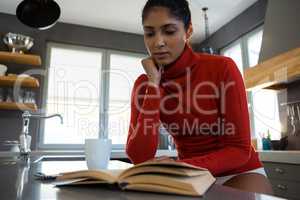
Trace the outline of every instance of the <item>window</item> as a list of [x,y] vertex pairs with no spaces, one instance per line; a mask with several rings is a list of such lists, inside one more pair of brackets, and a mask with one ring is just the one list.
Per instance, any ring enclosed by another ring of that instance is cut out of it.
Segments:
[[113,148],[123,148],[126,141],[129,126],[130,114],[130,96],[134,81],[143,71],[141,64],[141,60],[145,55],[76,46],[59,44],[53,43],[49,43],[47,64],[48,68],[48,75],[45,87],[45,100],[46,114],[61,113],[65,121],[61,125],[59,119],[53,118],[42,121],[40,129],[42,133],[39,144],[40,148],[72,149],[83,148],[85,138],[97,138],[102,133],[108,134],[108,137],[112,139],[113,143]]
[[45,120],[44,125],[44,131],[42,143],[46,145],[53,144],[57,145],[68,144],[83,144],[85,138],[94,138],[98,137],[99,127],[99,110],[100,102],[99,100],[100,92],[101,70],[103,53],[96,49],[70,46],[54,44],[50,44],[49,53],[49,62],[48,85],[46,104],[46,111],[47,115],[58,113],[62,114],[64,118],[64,124],[60,124],[59,120],[53,118]]
[[221,53],[222,54],[225,56],[232,58],[234,60],[242,75],[243,77],[243,63],[242,48],[241,44],[239,41],[234,44],[229,46],[229,47],[224,49]]
[[281,125],[280,121],[279,116],[277,93],[276,91],[263,89],[264,90],[254,90],[252,93],[252,108],[254,115],[255,132],[257,137],[260,138],[264,136],[267,132],[269,130],[271,134],[271,139],[275,140],[279,140],[281,137]]
[[247,38],[248,53],[249,63],[249,67],[253,67],[254,66],[258,63],[260,50],[261,50],[261,45],[262,41],[263,31],[261,30],[256,33],[251,35],[251,36]]
[[[249,111],[251,122],[252,137],[260,138],[265,133],[270,130],[271,135],[272,139],[279,139],[281,127],[280,126],[277,96],[276,92],[269,90],[257,90],[248,93]],[[244,69],[255,66],[258,63],[262,40],[263,32],[262,28],[259,28],[242,37],[228,46],[221,50],[221,54],[232,58],[236,63],[242,74]]]
[[134,82],[144,71],[141,62],[141,60],[146,56],[142,55],[130,55],[118,52],[111,52],[109,62],[110,67],[109,74],[109,89],[108,122],[108,133],[111,139],[113,144],[123,147],[127,137],[129,127],[130,117],[130,112],[131,92]]

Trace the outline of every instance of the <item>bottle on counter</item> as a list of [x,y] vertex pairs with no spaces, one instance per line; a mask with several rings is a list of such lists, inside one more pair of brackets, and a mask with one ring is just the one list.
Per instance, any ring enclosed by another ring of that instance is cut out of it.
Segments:
[[263,150],[271,150],[272,148],[271,137],[269,129],[268,128],[267,133],[266,135],[265,133],[262,139],[262,146]]

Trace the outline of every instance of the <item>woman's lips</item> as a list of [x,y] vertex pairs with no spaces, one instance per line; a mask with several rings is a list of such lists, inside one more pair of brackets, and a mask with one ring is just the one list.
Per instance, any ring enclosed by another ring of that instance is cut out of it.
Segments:
[[157,53],[152,54],[157,58],[160,59],[162,59],[168,56],[170,54],[167,52],[159,52]]

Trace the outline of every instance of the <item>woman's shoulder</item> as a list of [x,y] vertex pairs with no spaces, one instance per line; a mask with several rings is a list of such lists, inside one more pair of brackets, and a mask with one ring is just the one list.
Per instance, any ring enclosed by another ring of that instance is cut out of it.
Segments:
[[199,52],[196,53],[198,61],[201,63],[215,64],[222,65],[226,64],[232,60],[231,58],[221,55],[210,54],[204,53],[197,53]]
[[197,62],[199,66],[204,66],[200,68],[210,71],[211,71],[215,73],[217,72],[224,73],[224,71],[226,71],[230,68],[237,68],[236,65],[236,63],[229,57],[221,55],[214,55],[203,53],[196,53],[197,61],[199,62]]
[[198,62],[195,72],[197,74],[205,74],[205,77],[216,81],[221,81],[228,78],[235,79],[239,77],[241,77],[241,73],[238,68],[235,62],[229,57],[224,56],[220,55],[212,55],[204,53],[197,53],[197,64]]

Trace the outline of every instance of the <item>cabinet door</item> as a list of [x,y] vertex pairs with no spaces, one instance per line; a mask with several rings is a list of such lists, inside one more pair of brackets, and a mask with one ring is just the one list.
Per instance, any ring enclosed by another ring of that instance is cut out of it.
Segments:
[[300,182],[291,181],[275,179],[270,179],[274,193],[277,196],[286,198],[291,199],[298,199],[300,200]]
[[267,174],[269,178],[273,179],[288,180],[292,181],[296,181],[300,182],[300,165],[292,164],[279,163],[271,162],[264,162],[264,167]]

